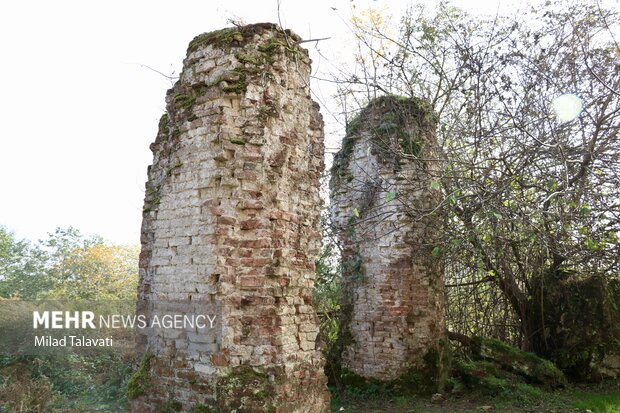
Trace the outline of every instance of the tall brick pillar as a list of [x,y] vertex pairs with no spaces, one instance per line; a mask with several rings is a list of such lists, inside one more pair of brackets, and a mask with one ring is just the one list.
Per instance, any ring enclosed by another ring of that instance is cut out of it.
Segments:
[[321,352],[314,347],[319,325],[311,303],[314,278],[314,261],[320,247],[319,216],[322,203],[319,194],[319,178],[323,168],[323,122],[316,103],[311,100],[309,86],[310,62],[307,51],[298,46],[299,37],[270,23],[229,28],[197,36],[189,46],[180,79],[166,95],[167,113],[161,118],[157,137],[151,148],[155,157],[149,170],[143,218],[138,312],[150,317],[175,310],[189,313],[210,312],[217,317],[214,329],[186,328],[177,329],[147,328],[140,331],[138,349],[143,361],[128,385],[131,411],[242,412],[328,412],[329,400]]
[[350,123],[340,151],[336,154],[330,183],[331,197],[331,217],[343,249],[344,290],[343,317],[340,337],[343,345],[343,366],[355,375],[385,381],[399,380],[425,390],[435,391],[441,388],[445,375],[446,338],[444,315],[445,303],[443,269],[436,246],[441,233],[443,218],[435,209],[439,202],[437,147],[435,135],[436,118],[428,104],[418,99],[385,96],[374,100]]

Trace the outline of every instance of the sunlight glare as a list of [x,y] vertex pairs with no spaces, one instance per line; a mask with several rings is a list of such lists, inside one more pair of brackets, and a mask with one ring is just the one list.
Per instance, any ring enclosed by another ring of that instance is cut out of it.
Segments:
[[583,104],[582,100],[578,96],[574,94],[568,93],[569,94],[564,94],[558,97],[553,100],[552,105],[555,115],[559,122],[564,123],[576,119],[581,113],[583,108]]

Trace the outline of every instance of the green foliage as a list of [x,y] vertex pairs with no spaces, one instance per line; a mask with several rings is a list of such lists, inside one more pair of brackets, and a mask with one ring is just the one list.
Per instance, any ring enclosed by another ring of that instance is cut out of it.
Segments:
[[328,241],[323,247],[315,263],[316,280],[313,292],[313,304],[319,318],[319,334],[318,339],[326,359],[325,371],[331,383],[340,376],[340,344],[338,339],[341,334],[341,313],[342,281],[339,262],[336,252],[336,246]]
[[26,299],[34,298],[51,286],[51,280],[45,270],[46,254],[40,247],[31,244],[25,240],[17,240],[12,232],[8,231],[5,227],[0,226],[0,297],[8,298],[12,296],[19,297]]
[[332,258],[329,254],[329,247],[324,247],[322,254],[318,258],[316,267],[317,279],[313,295],[313,303],[320,320],[320,339],[326,344],[328,348],[334,343],[337,338],[339,329],[338,321],[338,317],[340,309],[340,300],[342,292],[341,280],[335,272],[335,264],[328,261]]
[[[380,94],[418,96],[427,100],[440,116],[437,134],[442,155],[441,170],[427,174],[431,182],[440,182],[443,198],[433,206],[447,214],[445,244],[441,251],[447,262],[448,296],[449,325],[462,333],[499,337],[544,355],[560,350],[554,339],[565,335],[584,344],[590,337],[574,323],[565,323],[553,302],[537,311],[535,301],[555,292],[552,281],[537,289],[541,275],[566,267],[586,277],[601,273],[608,277],[619,275],[620,205],[616,200],[620,179],[618,163],[620,123],[617,62],[618,50],[613,34],[618,29],[619,11],[601,5],[585,2],[548,1],[519,15],[473,16],[442,1],[432,8],[414,4],[397,22],[371,12],[355,17],[354,31],[359,41],[355,67],[340,77],[343,106],[355,108]],[[571,92],[583,103],[583,112],[574,119],[564,120],[551,110],[555,98]],[[385,116],[376,126],[376,136],[397,136],[398,123],[393,116]],[[585,371],[591,352],[583,349],[567,354],[564,359],[576,361],[575,371]],[[348,148],[343,141],[343,150],[334,161],[334,177],[346,163]],[[350,121],[347,133],[352,136],[364,127],[363,115]],[[603,323],[595,320],[592,327],[604,331]],[[396,22],[400,33],[391,35]],[[582,348],[580,344],[566,348]]]
[[571,271],[560,270],[553,272],[549,272],[535,279],[533,285],[534,294],[531,299],[533,315],[532,322],[542,333],[535,336],[534,346],[537,352],[552,360],[572,378],[581,380],[597,378],[598,374],[598,366],[607,354],[620,354],[620,280],[602,275],[581,275]]
[[137,282],[137,261],[139,250],[138,246],[108,245],[99,237],[83,237],[76,228],[58,229],[36,245],[25,240],[17,241],[13,235],[4,228],[0,226],[0,297],[19,297],[25,299],[57,298],[72,299],[134,299]]
[[129,372],[129,358],[117,352],[104,352],[88,356],[83,356],[70,353],[44,357],[0,355],[0,411],[7,407],[10,411],[63,413],[91,411],[95,408],[99,411],[124,411],[124,392]]
[[[19,297],[25,299],[134,300],[137,281],[137,265],[138,247],[111,245],[106,244],[100,237],[85,237],[75,228],[58,229],[38,244],[16,240],[12,233],[0,226],[0,297]],[[130,362],[127,356],[118,352],[99,351],[95,354],[76,354],[72,352],[35,357],[0,354],[0,410],[21,406],[19,411],[52,412],[87,411],[92,408],[104,411],[121,411],[125,398],[125,392],[130,373]],[[11,319],[3,315],[3,321],[10,323]]]
[[55,286],[46,294],[47,298],[61,297],[72,299],[89,299],[106,300],[115,299],[134,300],[137,284],[137,263],[139,248],[132,246],[119,246],[101,244],[83,248],[77,248],[71,251],[49,270]]
[[575,396],[575,400],[573,404],[575,408],[591,411],[595,413],[620,413],[620,392],[616,391],[612,391],[601,393],[589,393],[581,391],[578,391]]

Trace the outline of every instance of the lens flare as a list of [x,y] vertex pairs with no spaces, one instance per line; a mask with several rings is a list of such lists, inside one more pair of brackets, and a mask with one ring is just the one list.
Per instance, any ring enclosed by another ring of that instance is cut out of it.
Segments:
[[552,103],[553,110],[558,121],[562,123],[570,121],[575,119],[579,116],[583,109],[583,103],[581,99],[577,95],[568,93],[570,94],[564,94],[554,99]]

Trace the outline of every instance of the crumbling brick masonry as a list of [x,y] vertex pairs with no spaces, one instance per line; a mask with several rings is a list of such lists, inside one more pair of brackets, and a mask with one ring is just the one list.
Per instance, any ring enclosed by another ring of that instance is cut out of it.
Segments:
[[144,329],[138,340],[142,363],[129,383],[130,410],[144,412],[178,411],[191,412],[328,412],[329,401],[321,352],[314,346],[319,328],[311,300],[314,280],[314,261],[320,247],[319,216],[322,203],[319,194],[319,178],[323,168],[323,120],[309,92],[310,62],[307,51],[298,46],[299,37],[270,23],[223,29],[198,36],[190,43],[180,78],[166,96],[167,113],[161,118],[157,137],[151,148],[155,156],[148,174],[143,218],[140,266],[139,310],[150,316],[178,302],[187,313],[196,308],[210,308],[217,316],[217,325],[211,332],[198,329]]
[[343,247],[344,297],[342,305],[343,318],[340,337],[343,347],[343,365],[349,372],[367,379],[404,382],[412,385],[414,390],[439,390],[445,377],[446,339],[444,313],[445,306],[443,269],[436,244],[441,234],[443,219],[435,210],[440,199],[438,176],[437,147],[435,135],[436,119],[428,104],[418,99],[385,96],[374,100],[349,124],[341,149],[335,156],[330,185],[331,195],[331,218]]

